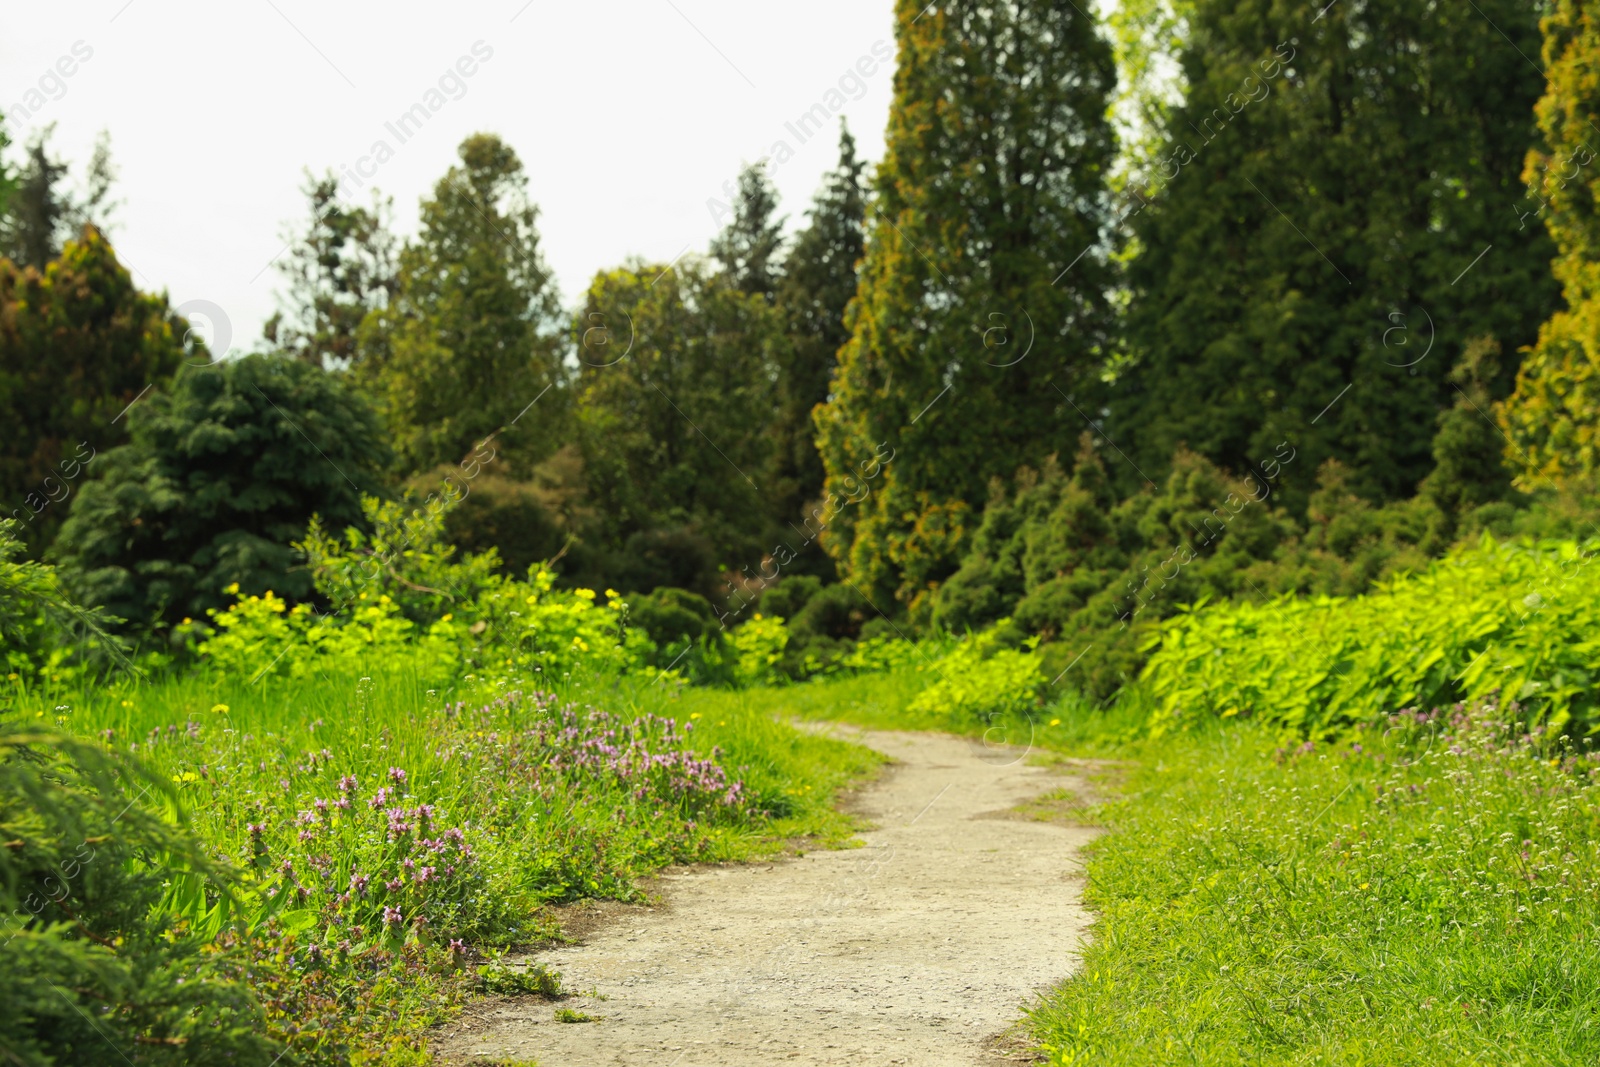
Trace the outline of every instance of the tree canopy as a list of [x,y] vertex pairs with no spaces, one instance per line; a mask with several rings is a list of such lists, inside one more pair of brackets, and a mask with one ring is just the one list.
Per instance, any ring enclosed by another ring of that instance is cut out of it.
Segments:
[[1017,0],[993,5],[929,4],[900,0],[896,7],[899,53],[884,161],[879,168],[861,281],[829,401],[815,415],[828,492],[854,498],[861,465],[886,441],[896,454],[864,501],[842,512],[823,541],[847,573],[881,605],[891,597],[914,605],[956,568],[991,475],[1007,475],[1071,442],[1084,426],[1072,407],[1087,404],[1109,334],[1106,179],[1115,147],[1106,112],[1115,77],[1111,48],[1084,7],[1065,0]]
[[[1549,277],[1550,243],[1518,220],[1522,158],[1533,138],[1532,107],[1542,87],[1539,73],[1518,51],[1534,54],[1538,31],[1536,7],[1511,0],[1457,6],[1414,0],[1335,5],[1197,0],[1181,62],[1188,96],[1167,115],[1160,171],[1147,177],[1149,205],[1134,216],[1126,356],[1112,395],[1109,433],[1139,466],[1113,468],[1124,487],[1158,476],[1181,443],[1232,470],[1245,471],[1287,437],[1301,449],[1308,473],[1332,457],[1347,465],[1356,491],[1373,500],[1408,497],[1431,468],[1435,415],[1457,397],[1448,374],[1470,340],[1495,337],[1509,358],[1489,392],[1506,395],[1518,350],[1531,341],[1555,293]],[[1312,486],[1305,479],[1285,491],[1302,508]]]

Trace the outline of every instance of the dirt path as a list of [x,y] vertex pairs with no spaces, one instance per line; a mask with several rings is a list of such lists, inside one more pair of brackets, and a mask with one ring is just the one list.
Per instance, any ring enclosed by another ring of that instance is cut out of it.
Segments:
[[662,907],[625,909],[578,944],[537,954],[574,990],[595,990],[609,999],[572,998],[564,1006],[603,1017],[589,1025],[556,1023],[551,1004],[533,1000],[508,1003],[444,1041],[442,1051],[457,1058],[536,1059],[540,1067],[685,1067],[842,1064],[935,1067],[1006,1062],[1004,1035],[1031,997],[1072,972],[1088,918],[1080,903],[1079,847],[1094,835],[1091,831],[1018,816],[1011,808],[1074,781],[976,743],[940,735],[833,730],[895,759],[882,778],[858,793],[851,806],[874,823],[862,849],[815,853],[769,864],[700,868],[662,878]]

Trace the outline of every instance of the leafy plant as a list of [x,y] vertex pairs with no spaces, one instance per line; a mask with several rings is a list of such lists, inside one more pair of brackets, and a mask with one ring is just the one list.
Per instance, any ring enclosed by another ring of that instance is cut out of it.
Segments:
[[553,999],[565,995],[559,973],[542,964],[531,964],[524,967],[513,967],[498,963],[492,963],[479,969],[478,973],[481,986],[485,993],[508,996],[535,995]]
[[1029,639],[1021,649],[1003,646],[1008,630],[1002,625],[964,639],[943,658],[921,669],[932,670],[939,678],[912,700],[906,709],[913,714],[929,714],[959,722],[983,721],[992,723],[1003,719],[1026,716],[1037,708],[1044,683],[1036,650],[1038,638]]
[[240,954],[217,951],[202,922],[180,920],[174,908],[183,901],[166,887],[188,883],[204,887],[195,907],[184,908],[192,921],[217,913],[232,896],[225,878],[189,834],[154,812],[144,798],[170,799],[171,787],[97,745],[53,732],[0,721],[0,904],[7,914],[0,949],[0,1050],[10,1062],[36,1067],[103,1060],[108,1048],[153,1064],[268,1064],[276,1062],[282,1045],[264,1035],[265,1015],[246,982]]
[[1592,566],[1600,542],[1555,541],[1498,543],[1486,534],[1476,547],[1460,550],[1417,574],[1393,579],[1360,597],[1283,598],[1266,603],[1198,604],[1163,625],[1143,676],[1165,723],[1205,716],[1256,716],[1316,735],[1378,719],[1402,708],[1483,700],[1498,692],[1554,731],[1570,728],[1591,734],[1600,728],[1595,681],[1600,675],[1600,570]]

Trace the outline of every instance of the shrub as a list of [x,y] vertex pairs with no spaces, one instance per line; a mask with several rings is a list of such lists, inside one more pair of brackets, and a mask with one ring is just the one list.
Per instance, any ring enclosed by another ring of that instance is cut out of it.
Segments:
[[370,497],[362,503],[372,534],[349,528],[342,543],[326,533],[315,518],[303,543],[317,591],[331,609],[321,614],[305,603],[291,608],[275,595],[248,596],[231,586],[239,600],[225,611],[211,612],[215,627],[197,648],[215,670],[257,677],[270,672],[299,678],[312,671],[367,672],[402,662],[436,685],[469,672],[486,671],[504,675],[557,677],[578,671],[617,672],[649,666],[656,650],[646,633],[626,627],[627,603],[609,589],[603,601],[593,589],[556,590],[554,571],[542,564],[534,567],[523,582],[503,577],[493,550],[456,559],[453,547],[443,544],[443,506],[412,508]]
[[1003,647],[1008,630],[1002,625],[979,634],[969,636],[941,659],[921,669],[932,670],[939,678],[912,700],[907,709],[912,714],[927,714],[962,722],[981,721],[991,723],[1008,718],[1027,715],[1037,707],[1044,680],[1040,672],[1036,638],[1027,640],[1023,649]]
[[728,640],[734,658],[733,677],[735,684],[745,686],[780,684],[787,679],[781,669],[784,652],[789,642],[790,635],[783,619],[756,613],[752,618],[730,631]]
[[268,672],[299,679],[317,671],[350,675],[375,672],[398,659],[406,662],[425,680],[438,685],[452,678],[460,669],[460,644],[466,630],[446,617],[424,629],[400,614],[398,606],[384,593],[369,600],[365,593],[337,624],[330,615],[320,615],[304,602],[291,608],[270,590],[262,596],[243,596],[225,612],[210,611],[218,632],[200,643],[197,650],[214,671],[254,681]]
[[695,683],[733,684],[724,631],[710,602],[689,590],[661,587],[652,592],[629,600],[629,625],[643,631],[657,649],[647,662],[657,669],[672,670]]
[[19,680],[58,675],[64,670],[109,661],[125,668],[131,667],[120,644],[106,632],[112,621],[99,611],[78,606],[61,592],[55,569],[35,561],[16,560],[22,549],[16,520],[0,519],[0,668]]
[[1571,725],[1592,734],[1598,728],[1596,683],[1600,666],[1600,568],[1590,567],[1600,542],[1496,542],[1486,535],[1476,547],[1459,550],[1418,574],[1389,580],[1366,595],[1197,606],[1163,625],[1144,674],[1163,718],[1253,715],[1316,734],[1382,717],[1403,707],[1482,700],[1497,692],[1555,730]]

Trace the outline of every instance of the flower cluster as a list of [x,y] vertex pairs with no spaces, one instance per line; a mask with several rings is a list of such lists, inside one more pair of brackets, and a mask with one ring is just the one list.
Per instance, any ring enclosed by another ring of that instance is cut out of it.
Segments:
[[406,771],[391,767],[386,778],[391,784],[379,788],[362,804],[357,776],[347,773],[337,778],[337,797],[316,797],[292,819],[293,839],[280,847],[281,862],[265,841],[266,825],[250,823],[251,858],[257,867],[276,869],[282,879],[267,891],[274,898],[286,892],[295,907],[313,909],[325,937],[332,941],[395,933],[407,923],[416,928],[432,923],[452,929],[461,923],[463,902],[471,895],[476,857],[462,826],[443,826],[434,804],[405,801]]
[[531,711],[534,724],[518,730],[466,730],[440,753],[441,759],[478,760],[494,765],[496,774],[534,780],[549,778],[610,784],[630,793],[635,801],[659,807],[665,803],[693,816],[746,818],[756,813],[752,797],[742,781],[731,778],[715,758],[702,758],[687,745],[693,723],[682,726],[672,718],[648,714],[628,720],[594,708],[579,709],[574,705],[559,706],[553,694],[537,692],[528,697],[514,691],[474,713],[456,712],[466,726],[487,725],[506,717],[525,718]]

